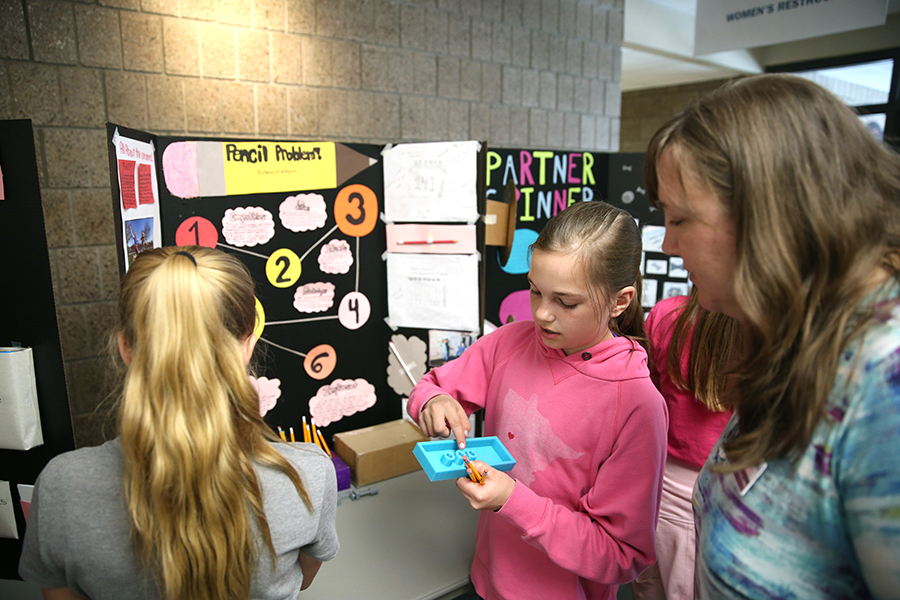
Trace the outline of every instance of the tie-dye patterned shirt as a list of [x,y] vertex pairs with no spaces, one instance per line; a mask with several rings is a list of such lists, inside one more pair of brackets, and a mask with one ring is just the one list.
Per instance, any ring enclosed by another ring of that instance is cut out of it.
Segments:
[[699,543],[695,575],[695,597],[705,599],[839,599],[900,598],[900,299],[887,301],[861,341],[850,345],[841,358],[833,391],[812,439],[799,461],[775,460],[753,470],[730,474],[712,473],[708,467],[726,460],[720,444],[735,432],[738,416],[733,416],[700,474],[694,492],[694,509]]

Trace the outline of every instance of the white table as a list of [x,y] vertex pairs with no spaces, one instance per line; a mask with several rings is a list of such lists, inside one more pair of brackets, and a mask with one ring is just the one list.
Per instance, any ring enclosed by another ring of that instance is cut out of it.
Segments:
[[373,484],[378,495],[361,497],[354,501],[343,497],[337,511],[337,528],[341,549],[336,558],[323,564],[311,587],[301,594],[303,600],[423,600],[435,598],[468,584],[468,573],[473,559],[478,512],[472,509],[456,488],[455,480],[430,482],[424,472],[419,471]]

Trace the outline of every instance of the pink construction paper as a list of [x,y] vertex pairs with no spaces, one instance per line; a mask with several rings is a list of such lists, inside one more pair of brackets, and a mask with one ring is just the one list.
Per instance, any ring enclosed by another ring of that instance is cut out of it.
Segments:
[[[474,225],[397,224],[388,224],[386,228],[387,248],[388,252],[426,254],[473,254],[476,250],[476,229]],[[399,244],[399,242],[426,242],[430,239],[436,241],[454,240],[454,243]]]
[[197,161],[197,149],[196,142],[177,142],[167,146],[164,152],[162,161],[164,177],[167,187],[172,194],[181,198],[194,198],[199,197],[199,183]]

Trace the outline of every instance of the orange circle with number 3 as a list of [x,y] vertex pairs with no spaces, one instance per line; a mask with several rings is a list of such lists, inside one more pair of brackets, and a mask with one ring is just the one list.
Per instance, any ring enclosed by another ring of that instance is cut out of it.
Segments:
[[304,368],[309,376],[314,379],[321,380],[329,376],[333,371],[336,365],[336,352],[334,348],[326,343],[315,347],[307,353],[304,362]]
[[340,231],[349,236],[362,237],[373,231],[378,217],[378,201],[374,192],[369,188],[360,184],[355,184],[343,188],[337,195],[334,206],[334,213],[336,222]]

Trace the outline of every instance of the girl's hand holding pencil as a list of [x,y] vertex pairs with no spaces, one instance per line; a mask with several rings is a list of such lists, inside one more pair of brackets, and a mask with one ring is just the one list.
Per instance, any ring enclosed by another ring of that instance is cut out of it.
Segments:
[[515,485],[515,480],[505,473],[492,468],[481,460],[469,461],[465,459],[469,478],[463,477],[456,479],[457,487],[473,508],[477,510],[496,510],[501,508],[509,498]]

